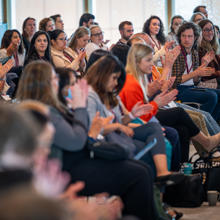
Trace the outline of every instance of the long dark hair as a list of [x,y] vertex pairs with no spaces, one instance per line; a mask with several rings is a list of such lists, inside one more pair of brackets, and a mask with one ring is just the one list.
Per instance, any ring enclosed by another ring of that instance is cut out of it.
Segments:
[[176,15],[171,18],[171,22],[170,26],[171,24],[170,29],[172,33],[175,33],[173,27],[172,28],[174,20],[177,19],[182,19],[184,22],[184,18],[180,15]]
[[[107,98],[111,107],[115,107],[118,103],[117,96],[123,87],[126,77],[125,70],[122,63],[118,60],[118,58],[113,55],[108,54],[100,58],[89,68],[86,76],[88,84],[92,86],[92,88],[96,91],[100,98],[103,103]],[[119,78],[118,79],[118,84],[113,92],[106,92],[106,83],[109,79],[112,73],[117,73],[117,71],[121,73]]]
[[37,57],[41,58],[40,57],[36,50],[35,46],[35,42],[38,37],[38,36],[43,35],[45,35],[47,39],[48,43],[47,49],[46,49],[44,57],[44,60],[49,62],[52,63],[52,61],[50,51],[50,39],[48,34],[46,33],[48,32],[42,31],[37,31],[34,35],[31,41],[27,56],[26,58],[25,65],[31,60],[32,60],[32,57]]
[[157,40],[163,45],[165,44],[166,39],[164,33],[164,26],[160,18],[159,17],[154,15],[155,16],[151,16],[149,19],[148,18],[144,24],[143,28],[143,32],[144,32],[151,36],[150,31],[150,24],[152,20],[152,19],[156,19],[159,20],[160,24],[160,28],[159,32],[156,36]]
[[96,49],[98,50],[93,51],[89,58],[89,59],[86,65],[86,73],[91,65],[92,67],[92,64],[96,62],[97,60],[103,56],[110,54],[110,52],[105,50],[100,49]]
[[18,51],[19,54],[23,54],[24,50],[23,41],[22,42],[22,37],[19,31],[15,29],[11,29],[13,30],[9,30],[5,31],[5,32],[2,39],[1,44],[1,49],[4,48],[6,49],[10,45],[14,31],[15,32],[19,35],[21,41],[19,46]]
[[26,24],[28,20],[32,20],[36,22],[36,19],[31,17],[27,17],[24,21],[22,27],[22,36],[26,38],[27,36],[28,38],[28,36],[25,30]]
[[55,40],[56,42],[56,40],[61,33],[66,33],[64,31],[59,29],[54,29],[56,30],[50,31],[48,33],[50,37],[50,40]]
[[208,42],[202,37],[201,45],[199,45],[199,46],[208,51],[213,50],[215,51],[215,53],[219,54],[219,44],[216,33],[215,27],[212,21],[208,19],[203,19],[205,20],[201,20],[198,24],[201,28],[201,30],[203,30],[204,26],[209,23],[211,24],[213,29],[214,33],[213,39],[209,42]]

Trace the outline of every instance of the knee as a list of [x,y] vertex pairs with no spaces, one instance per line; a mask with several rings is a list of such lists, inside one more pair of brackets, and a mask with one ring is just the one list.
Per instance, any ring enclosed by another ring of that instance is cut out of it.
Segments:
[[156,122],[152,122],[148,123],[148,126],[150,126],[152,130],[152,131],[157,132],[161,132],[162,134],[162,128],[160,124]]
[[208,94],[207,99],[211,106],[212,105],[216,105],[218,102],[218,97],[217,93],[216,93],[213,91],[208,91]]

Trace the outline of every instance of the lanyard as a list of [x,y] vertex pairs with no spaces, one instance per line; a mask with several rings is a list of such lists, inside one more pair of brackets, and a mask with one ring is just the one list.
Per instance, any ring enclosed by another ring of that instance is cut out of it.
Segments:
[[158,50],[162,49],[161,48],[160,42],[158,40],[158,44],[150,35],[150,37],[154,43]]
[[19,61],[17,52],[15,52],[13,56],[14,56],[15,64],[16,67],[19,66]]
[[187,71],[187,73],[191,73],[189,72],[191,71],[193,66],[193,61],[191,67],[189,68],[187,60],[187,56],[183,48],[181,46],[181,50],[183,54],[186,67]]
[[64,56],[70,61],[68,62],[71,62],[72,63],[74,59],[73,58],[73,57],[69,55],[66,51],[63,51]]

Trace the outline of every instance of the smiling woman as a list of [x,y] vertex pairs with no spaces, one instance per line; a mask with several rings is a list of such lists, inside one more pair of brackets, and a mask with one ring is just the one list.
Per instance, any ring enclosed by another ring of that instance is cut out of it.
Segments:
[[199,22],[199,24],[202,30],[202,39],[199,46],[199,55],[200,63],[206,62],[206,63],[209,67],[213,67],[215,69],[215,73],[210,77],[202,77],[202,79],[199,85],[200,87],[215,88],[213,89],[220,88],[218,84],[217,79],[220,75],[220,60],[219,56],[220,50],[218,40],[216,36],[216,32],[214,26],[214,25],[211,20],[205,19]]
[[0,53],[0,58],[5,58],[11,55],[14,61],[14,66],[23,66],[25,54],[23,44],[21,40],[21,35],[18,30],[14,29],[12,30],[7,30],[4,34],[3,38],[2,39]]
[[87,44],[85,48],[87,57],[89,59],[90,56],[92,52],[98,49],[108,50],[107,45],[106,47],[103,41],[104,38],[103,35],[104,34],[100,27],[98,25],[94,25],[90,27],[91,35],[91,42]]
[[43,31],[39,31],[35,33],[31,41],[30,47],[25,61],[25,65],[26,65],[32,61],[37,60],[44,60],[48,62],[51,62],[50,47],[50,42],[49,37],[47,33]]

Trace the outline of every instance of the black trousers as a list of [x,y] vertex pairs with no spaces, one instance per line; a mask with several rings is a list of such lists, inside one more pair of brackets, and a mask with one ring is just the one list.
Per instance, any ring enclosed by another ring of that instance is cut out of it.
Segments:
[[161,125],[168,126],[175,128],[178,132],[180,140],[181,146],[181,162],[185,162],[188,161],[189,153],[189,146],[190,138],[196,135],[200,132],[199,128],[198,128],[184,109],[180,107],[175,107],[177,108],[164,109],[160,109],[157,114],[156,116],[159,121],[160,121]]
[[[64,169],[68,171],[71,175],[72,182],[79,181],[85,181],[85,188],[79,193],[82,195],[89,196],[93,195],[97,193],[106,192],[112,195],[117,195],[121,197],[124,203],[124,207],[123,214],[128,215],[133,215],[143,220],[150,219],[156,219],[156,213],[154,204],[153,191],[153,180],[151,170],[147,165],[142,163],[142,162],[130,160],[118,160],[114,161],[110,160],[84,158],[81,162],[73,163],[71,167]],[[64,155],[64,160],[71,158],[69,154],[66,158]]]

